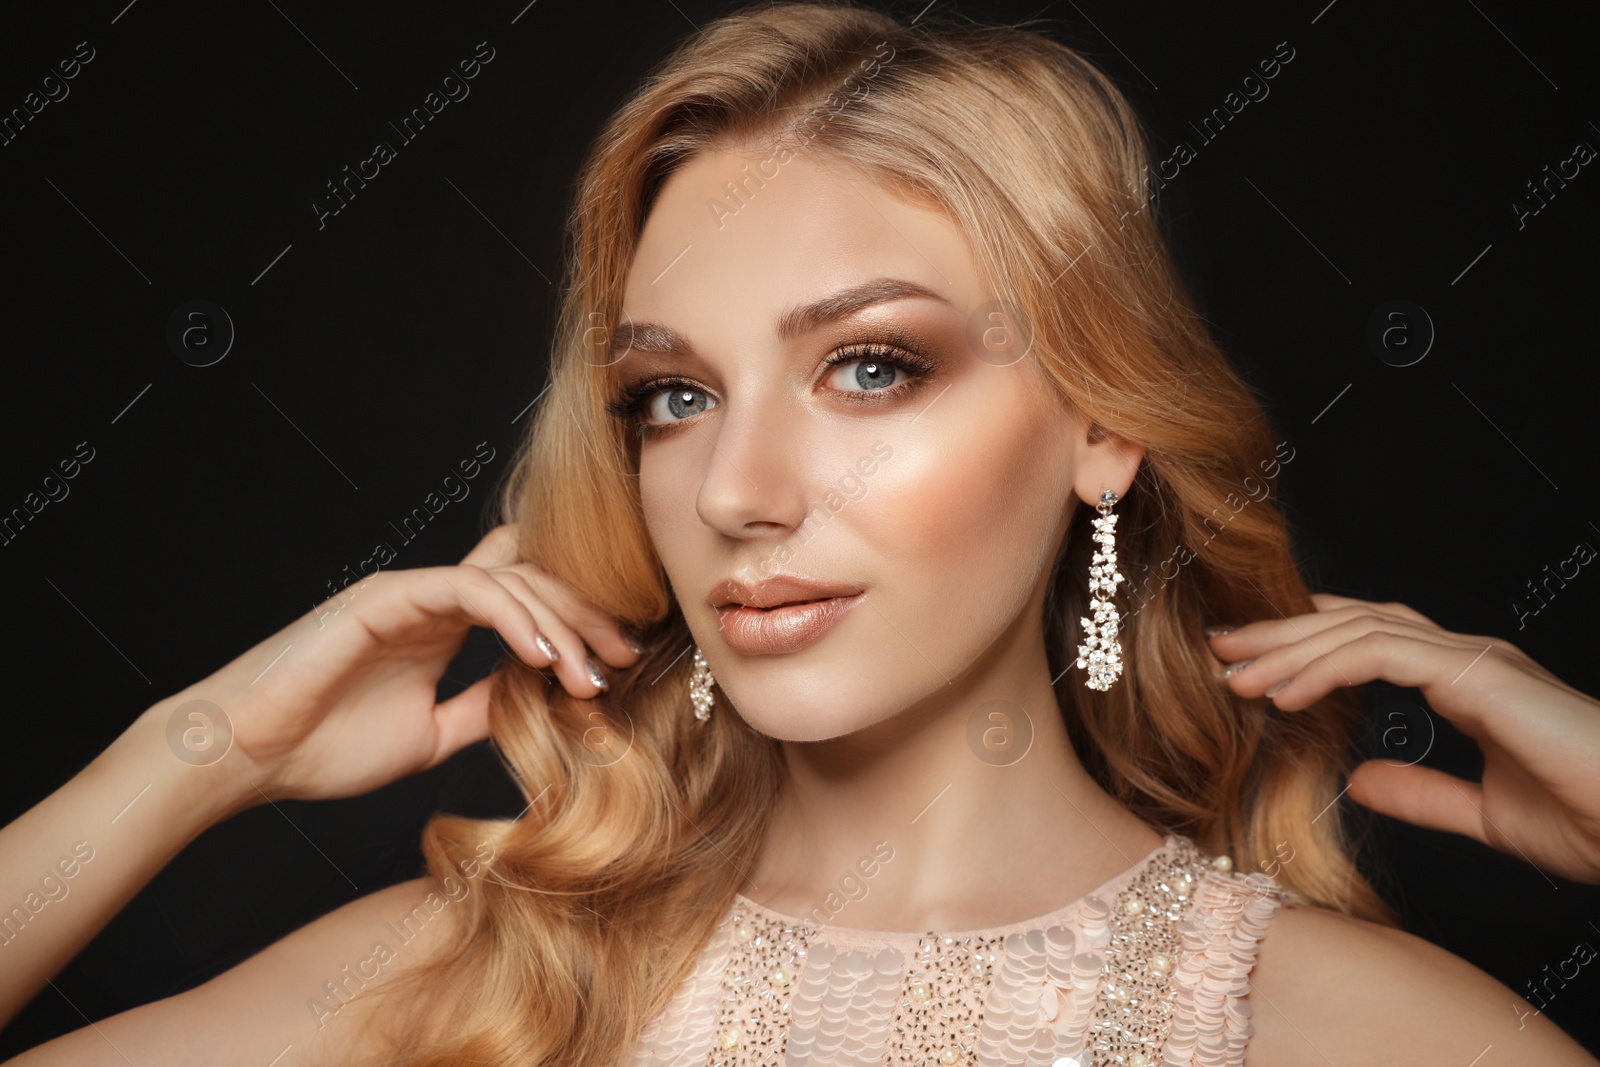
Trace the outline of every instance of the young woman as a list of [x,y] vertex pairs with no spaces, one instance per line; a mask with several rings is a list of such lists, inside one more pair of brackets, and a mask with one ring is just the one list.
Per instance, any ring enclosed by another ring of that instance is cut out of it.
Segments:
[[[0,834],[7,900],[21,899],[65,844],[138,798],[91,860],[73,859],[74,902],[9,926],[0,1002],[8,1019],[175,853],[206,827],[267,799],[354,796],[492,737],[528,799],[518,819],[434,818],[423,835],[428,875],[352,902],[200,987],[89,1025],[16,1058],[14,1064],[1040,1064],[1595,1063],[1527,1001],[1465,962],[1404,932],[1352,863],[1340,798],[1492,844],[1570,878],[1600,882],[1597,702],[1558,682],[1503,639],[1450,633],[1407,607],[1308,594],[1270,491],[1294,444],[1276,435],[1193,311],[1145,202],[1148,158],[1134,114],[1105,76],[1067,48],[1025,30],[898,20],[856,7],[789,4],[749,9],[707,26],[649,77],[601,134],[577,186],[566,297],[550,375],[497,527],[457,566],[379,573],[143,715],[92,765]],[[1485,749],[1481,784],[1379,760],[1342,773],[1358,711],[1352,687],[1376,678],[1414,687]],[[516,658],[437,706],[436,684],[473,625],[496,629]]]

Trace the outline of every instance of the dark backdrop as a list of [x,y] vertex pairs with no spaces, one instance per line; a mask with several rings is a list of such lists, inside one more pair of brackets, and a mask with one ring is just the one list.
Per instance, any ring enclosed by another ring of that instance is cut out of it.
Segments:
[[[585,145],[645,68],[724,6],[692,0],[579,5],[548,0],[438,9],[277,1],[237,5],[117,0],[8,10],[0,43],[0,108],[8,113],[76,55],[76,77],[0,147],[7,258],[1,514],[21,504],[65,458],[92,455],[58,499],[0,545],[12,695],[4,752],[5,819],[27,809],[90,760],[144,707],[209,672],[311,606],[458,463],[487,441],[498,477],[542,382],[567,192]],[[1600,691],[1592,650],[1600,581],[1591,566],[1530,596],[1581,544],[1600,549],[1592,423],[1599,163],[1567,163],[1579,141],[1600,149],[1589,5],[1345,0],[1260,4],[1029,2],[961,4],[973,18],[1052,18],[1053,32],[1106,66],[1149,121],[1159,157],[1186,141],[1194,153],[1163,193],[1174,242],[1206,314],[1296,450],[1279,481],[1308,571],[1321,590],[1410,604],[1454,631],[1502,634],[1585,693]],[[204,980],[343,901],[418,873],[417,830],[433,809],[513,815],[522,805],[484,744],[430,773],[352,801],[264,806],[207,833],[169,866],[0,1038],[0,1055]],[[1600,945],[1600,895],[1459,838],[1380,821],[1366,863],[1411,930],[1467,957],[1519,992],[1586,942]],[[1477,752],[1410,692],[1372,686],[1369,748],[1475,776]],[[455,562],[484,529],[488,477],[402,549],[396,567]],[[462,61],[493,52],[469,87],[409,143],[391,127]],[[1549,1015],[1600,1051],[1592,967],[1550,1001]],[[335,216],[312,207],[382,139],[398,154]],[[1263,59],[1294,55],[1224,127],[1198,128]],[[498,651],[481,631],[451,678],[474,678]],[[188,345],[169,336],[174,318],[199,325]]]

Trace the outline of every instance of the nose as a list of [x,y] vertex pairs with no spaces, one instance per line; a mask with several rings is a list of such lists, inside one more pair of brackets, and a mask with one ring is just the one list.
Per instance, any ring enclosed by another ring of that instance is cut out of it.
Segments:
[[770,392],[762,396],[748,396],[732,402],[724,401],[721,412],[703,431],[709,439],[706,465],[696,502],[697,513],[707,526],[731,538],[781,540],[797,528],[807,510],[804,462],[809,451],[801,421],[805,414],[791,410],[777,394]]

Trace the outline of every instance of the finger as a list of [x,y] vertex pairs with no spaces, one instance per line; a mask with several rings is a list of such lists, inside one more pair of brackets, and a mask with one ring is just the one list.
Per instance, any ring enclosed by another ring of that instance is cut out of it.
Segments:
[[1457,833],[1487,844],[1481,811],[1482,785],[1422,765],[1398,765],[1380,759],[1364,762],[1350,773],[1348,792],[1352,799],[1373,810],[1420,826]]
[[1313,613],[1258,620],[1238,627],[1228,633],[1207,636],[1212,652],[1227,663],[1254,658],[1276,647],[1307,639],[1355,620],[1362,619],[1418,630],[1433,630],[1442,635],[1448,634],[1415,613],[1405,614],[1383,610],[1386,606],[1341,598],[1347,602]]
[[525,582],[533,597],[552,609],[566,625],[576,632],[601,661],[614,667],[626,667],[636,664],[642,654],[642,645],[636,648],[616,618],[608,614],[571,590],[567,585],[529,564],[520,564],[501,569],[501,573],[514,573]]
[[1364,609],[1353,604],[1311,613],[1262,619],[1236,626],[1230,632],[1206,636],[1209,646],[1220,659],[1231,662],[1254,657],[1270,649],[1309,637],[1364,615]]
[[[1483,649],[1475,650],[1442,643],[1431,634],[1424,638],[1381,630],[1372,630],[1312,659],[1297,673],[1279,684],[1266,684],[1265,674],[1255,676],[1247,688],[1269,698],[1280,711],[1302,711],[1337,687],[1359,685],[1379,678],[1399,686],[1420,688],[1431,706],[1472,737],[1480,733],[1483,715],[1495,703],[1478,684],[1450,688],[1450,683],[1472,670],[1475,683],[1482,683],[1487,675],[1495,679],[1509,666]],[[1256,669],[1254,664],[1228,681],[1234,684]],[[1236,693],[1246,687],[1234,685]]]
[[1376,602],[1357,598],[1322,592],[1311,593],[1311,598],[1317,605],[1319,610],[1328,610],[1344,607],[1360,607],[1375,611],[1380,610],[1380,605]]
[[[519,571],[507,569],[493,572],[495,578],[525,605],[536,621],[539,630],[560,654],[551,667],[562,684],[572,695],[585,699],[591,699],[610,686],[598,684],[590,670],[592,659],[582,636],[538,596]],[[604,672],[597,663],[592,665],[599,678],[605,680]]]
[[1431,619],[1405,604],[1398,602],[1375,602],[1325,593],[1313,593],[1312,598],[1320,610],[1344,607],[1363,607],[1375,613],[1399,617],[1417,623],[1429,626],[1435,626]]
[[1230,664],[1223,672],[1228,684],[1238,695],[1251,697],[1262,696],[1277,683],[1297,675],[1314,659],[1326,656],[1344,644],[1375,631],[1403,635],[1460,650],[1471,648],[1474,653],[1482,648],[1440,631],[1430,630],[1410,623],[1361,614],[1335,626],[1311,633],[1276,647],[1269,647]]
[[438,733],[438,745],[433,755],[422,769],[430,769],[465,747],[489,736],[488,711],[494,680],[493,674],[475,683],[457,695],[437,705],[434,710],[434,718]]
[[519,557],[517,527],[511,524],[502,524],[489,531],[463,559],[460,563],[475,565],[487,570],[515,563]]
[[[503,636],[514,653],[532,665],[542,665],[547,660],[536,640],[536,623],[526,607],[486,571],[474,565],[461,565],[456,567],[423,568],[408,573],[418,578],[403,585],[404,595],[416,610],[443,620],[467,620],[476,625],[492,629]],[[378,638],[403,642],[415,636],[400,629],[386,634],[382,622],[369,622]]]

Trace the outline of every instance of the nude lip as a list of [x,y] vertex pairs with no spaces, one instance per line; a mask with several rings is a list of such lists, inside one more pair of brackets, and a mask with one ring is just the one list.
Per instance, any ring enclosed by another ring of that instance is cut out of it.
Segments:
[[788,653],[800,650],[818,641],[846,614],[862,602],[864,594],[834,597],[801,603],[792,603],[764,609],[734,603],[717,608],[720,626],[725,641],[734,651],[750,655]]

